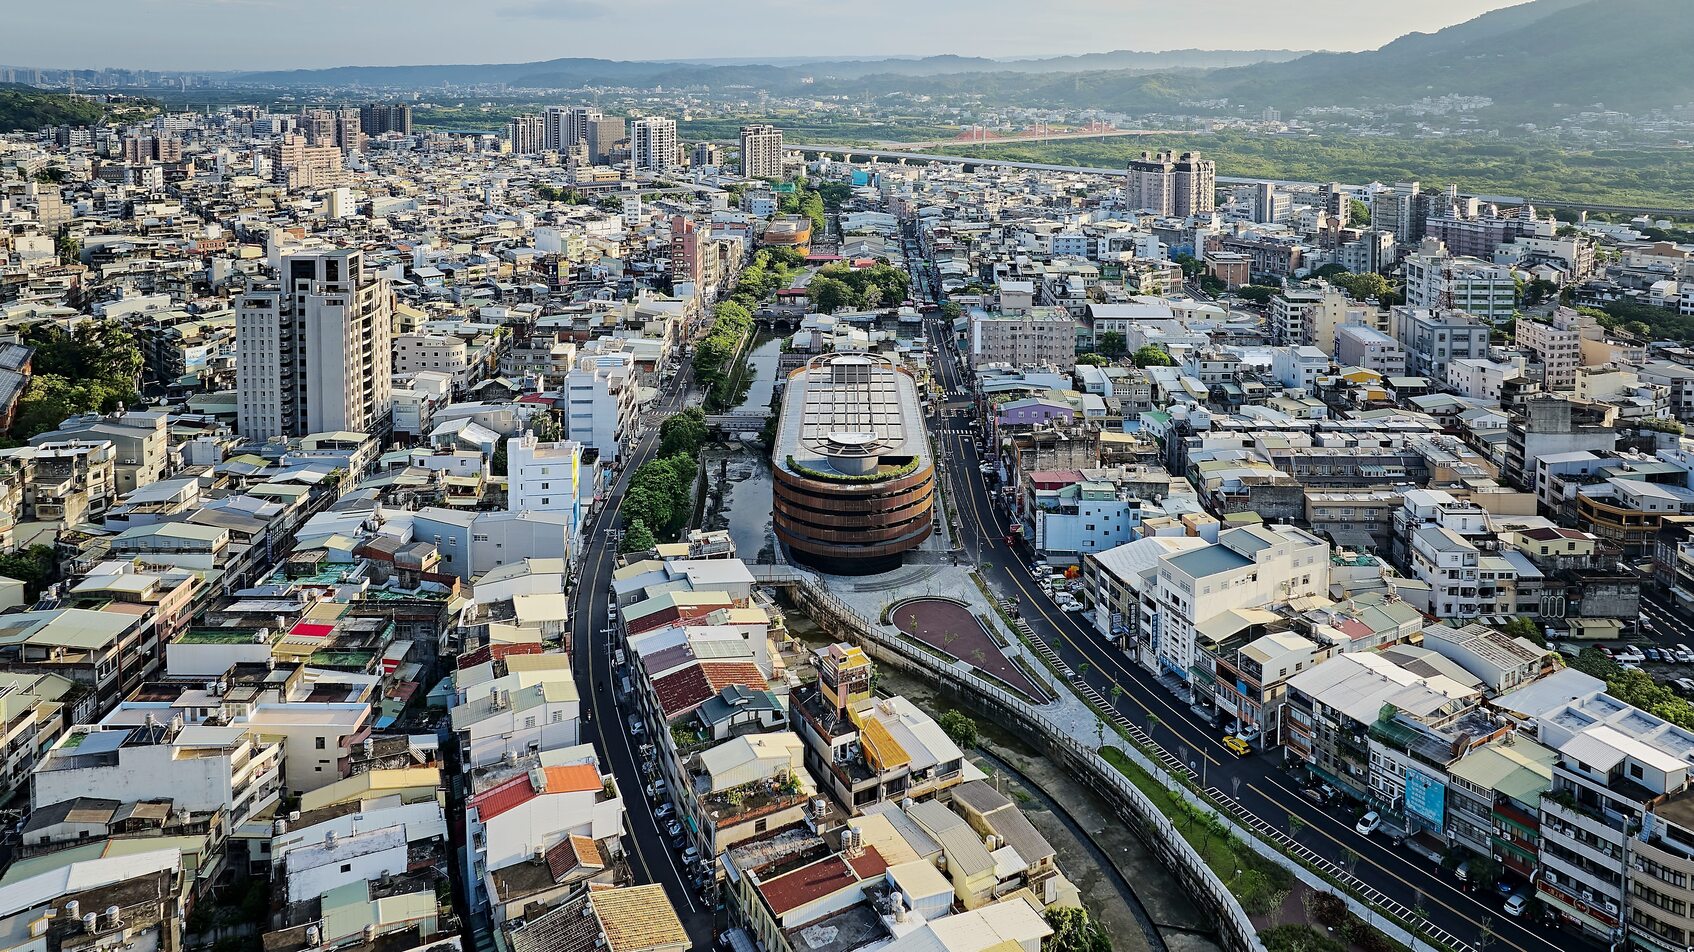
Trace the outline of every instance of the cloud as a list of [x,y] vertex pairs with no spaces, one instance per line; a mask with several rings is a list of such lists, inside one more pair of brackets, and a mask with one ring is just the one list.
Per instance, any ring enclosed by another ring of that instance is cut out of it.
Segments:
[[606,16],[609,12],[604,6],[591,0],[536,0],[532,2],[504,8],[500,11],[504,16],[521,18],[574,21],[600,18]]

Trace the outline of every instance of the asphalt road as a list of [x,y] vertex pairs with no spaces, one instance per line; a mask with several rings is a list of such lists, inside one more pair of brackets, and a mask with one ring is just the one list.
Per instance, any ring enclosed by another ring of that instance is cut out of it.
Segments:
[[[639,739],[631,737],[626,724],[629,712],[618,706],[611,654],[612,638],[608,620],[609,585],[618,556],[608,533],[617,527],[623,496],[634,470],[654,456],[658,443],[658,427],[651,428],[629,454],[585,537],[585,550],[574,598],[572,618],[572,651],[580,690],[585,700],[585,735],[598,749],[603,766],[609,763],[626,808],[630,866],[638,882],[662,884],[688,933],[693,949],[707,949],[713,945],[713,912],[694,891],[676,853],[668,845],[652,812],[657,807],[646,795]],[[672,384],[660,398],[659,409],[668,414],[683,410],[691,371],[686,361]]]
[[[1221,745],[1221,732],[1200,720],[1189,707],[1077,617],[1065,613],[1038,587],[1022,556],[1005,544],[1010,524],[996,507],[980,472],[974,437],[965,434],[982,432],[972,411],[945,410],[931,421],[934,444],[944,460],[946,484],[960,523],[959,540],[996,591],[1018,600],[1024,620],[1104,697],[1113,698],[1118,710],[1203,777],[1203,783],[1235,797],[1246,809],[1277,828],[1288,830],[1290,816],[1297,817],[1298,841],[1344,867],[1380,891],[1428,914],[1429,921],[1479,948],[1550,952],[1596,948],[1578,937],[1537,923],[1504,916],[1501,898],[1490,893],[1472,894],[1457,888],[1451,876],[1424,859],[1381,838],[1362,836],[1353,831],[1355,814],[1317,806],[1299,794],[1302,783],[1282,768],[1276,752],[1238,758]],[[947,393],[967,392],[951,333],[936,319],[926,329],[940,351],[939,368]]]

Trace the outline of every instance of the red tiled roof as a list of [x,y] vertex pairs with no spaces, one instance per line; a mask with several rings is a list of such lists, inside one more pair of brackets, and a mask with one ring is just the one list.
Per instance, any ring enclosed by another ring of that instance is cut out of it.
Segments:
[[711,686],[701,666],[697,663],[657,679],[653,684],[660,706],[668,719],[698,706],[717,693]]
[[1359,620],[1352,618],[1347,618],[1333,626],[1339,631],[1351,638],[1355,639],[1369,637],[1373,632],[1371,628]]
[[1084,475],[1078,470],[1046,470],[1044,471],[1032,471],[1027,475],[1031,483],[1041,488],[1057,488],[1082,481]]
[[571,765],[545,768],[544,773],[547,793],[578,792],[596,791],[602,789],[603,782],[596,768],[586,764]]
[[567,837],[546,852],[546,860],[550,874],[556,883],[572,871],[578,868],[603,869],[605,864],[595,841],[588,837],[573,835]]
[[838,855],[833,855],[800,869],[759,884],[759,889],[775,914],[781,916],[810,902],[823,898],[858,882],[858,878],[853,869]]
[[732,685],[741,685],[764,691],[769,685],[763,673],[756,664],[747,661],[717,662],[709,661],[700,664],[713,695]]
[[855,856],[851,857],[847,860],[861,881],[882,876],[889,865],[886,860],[874,846],[866,846]]
[[536,796],[536,792],[530,782],[528,774],[522,774],[470,798],[468,806],[477,810],[480,820],[485,823],[495,817],[527,802]]
[[513,644],[485,645],[460,656],[457,660],[457,668],[463,670],[493,660],[502,659],[510,655],[521,654],[539,654],[544,653],[543,645],[532,643],[517,643]]

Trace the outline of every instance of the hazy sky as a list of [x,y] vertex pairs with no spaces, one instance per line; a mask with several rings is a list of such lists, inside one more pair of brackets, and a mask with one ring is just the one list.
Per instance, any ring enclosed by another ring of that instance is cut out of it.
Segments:
[[524,62],[571,56],[634,59],[765,56],[958,54],[1024,56],[1126,49],[1373,48],[1406,32],[1435,30],[1520,0],[1075,0],[855,0],[847,5],[788,0],[217,0],[19,0],[0,13],[0,64],[48,67],[120,66],[162,69],[271,69],[349,65]]

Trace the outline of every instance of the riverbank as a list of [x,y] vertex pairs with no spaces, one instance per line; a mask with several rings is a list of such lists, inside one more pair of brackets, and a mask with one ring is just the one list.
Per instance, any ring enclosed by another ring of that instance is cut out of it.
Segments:
[[[1104,924],[1116,950],[1133,952],[1221,952],[1221,946],[1211,938],[1213,923],[1183,891],[1179,883],[1100,797],[1078,783],[1018,736],[996,725],[979,721],[980,749],[968,755],[1014,801],[1055,850],[1059,866],[1078,889],[1090,913]],[[928,682],[884,666],[877,674],[880,690],[902,695],[935,718],[951,707]],[[802,641],[820,645],[828,640],[807,617],[797,612],[788,615],[789,630]]]

